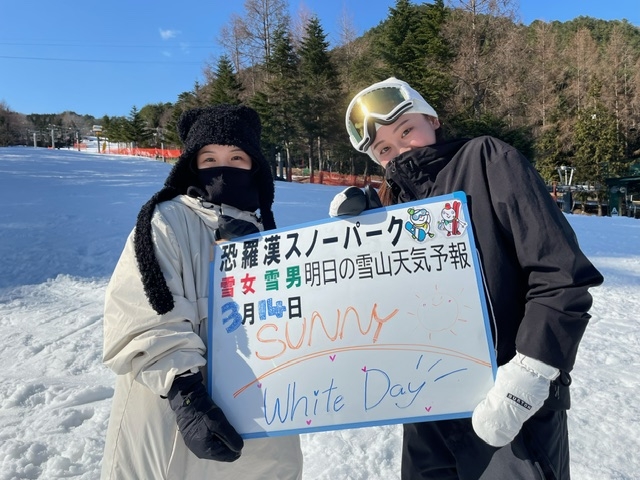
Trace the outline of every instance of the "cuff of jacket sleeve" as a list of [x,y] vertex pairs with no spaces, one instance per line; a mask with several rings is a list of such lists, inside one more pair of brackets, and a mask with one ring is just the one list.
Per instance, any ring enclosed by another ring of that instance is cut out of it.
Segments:
[[528,370],[539,376],[541,376],[551,381],[555,380],[560,374],[560,370],[554,367],[548,365],[543,362],[519,353],[520,352],[516,352],[516,359],[518,363]]

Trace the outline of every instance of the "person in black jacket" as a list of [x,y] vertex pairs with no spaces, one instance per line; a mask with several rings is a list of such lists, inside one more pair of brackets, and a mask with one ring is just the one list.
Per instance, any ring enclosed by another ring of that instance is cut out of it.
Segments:
[[385,178],[378,197],[371,188],[366,192],[350,187],[336,196],[330,207],[330,215],[355,214],[373,206],[396,204],[459,191],[465,191],[483,275],[498,367],[494,385],[473,412],[472,418],[405,424],[403,428],[402,479],[566,480],[570,478],[567,421],[570,377],[579,344],[588,322],[592,298],[587,289],[602,284],[603,277],[581,251],[574,233],[564,215],[553,201],[541,178],[528,160],[512,146],[490,136],[446,141],[442,138],[438,115],[421,95],[404,82],[392,77],[362,90],[351,101],[346,114],[346,126],[353,146],[385,168]]

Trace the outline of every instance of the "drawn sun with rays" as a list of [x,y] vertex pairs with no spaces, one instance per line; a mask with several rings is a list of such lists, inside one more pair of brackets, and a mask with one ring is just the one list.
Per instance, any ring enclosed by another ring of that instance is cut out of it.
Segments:
[[455,326],[458,322],[465,322],[469,321],[461,316],[461,310],[468,309],[472,307],[460,303],[456,298],[462,298],[463,288],[456,296],[440,291],[438,286],[436,285],[433,292],[425,298],[418,294],[415,295],[418,300],[417,305],[414,310],[408,312],[409,315],[417,317],[420,326],[427,330],[430,341],[433,334],[447,332],[456,335]]

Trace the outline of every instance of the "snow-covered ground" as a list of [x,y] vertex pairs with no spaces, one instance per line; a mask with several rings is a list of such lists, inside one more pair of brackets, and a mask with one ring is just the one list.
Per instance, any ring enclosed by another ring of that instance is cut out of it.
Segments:
[[[102,307],[106,284],[141,205],[160,188],[171,166],[154,160],[22,147],[0,149],[0,371],[0,480],[27,479],[98,479],[115,376],[101,364],[102,334]],[[623,217],[602,218],[570,215],[569,219],[585,252],[605,276],[605,285],[592,290],[594,297],[593,318],[582,342],[573,376],[573,407],[569,413],[573,479],[580,480],[640,480],[640,319],[640,221]],[[401,434],[400,425],[304,434],[305,480],[330,479],[390,480],[399,478]],[[328,204],[340,187],[277,182],[274,211],[280,227],[327,217]]]

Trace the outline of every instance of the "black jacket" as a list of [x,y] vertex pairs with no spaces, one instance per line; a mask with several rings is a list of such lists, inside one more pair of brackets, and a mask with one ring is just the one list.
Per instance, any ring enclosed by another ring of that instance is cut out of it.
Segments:
[[580,250],[575,234],[563,214],[552,199],[542,179],[526,158],[511,146],[495,138],[485,136],[469,140],[454,140],[411,151],[389,162],[386,168],[386,180],[400,203],[460,191],[466,192],[475,241],[484,274],[486,291],[497,330],[492,332],[497,344],[497,361],[500,366],[515,356],[515,350],[567,372],[573,368],[578,346],[590,317],[588,312],[593,302],[587,288],[602,284],[603,277]]

